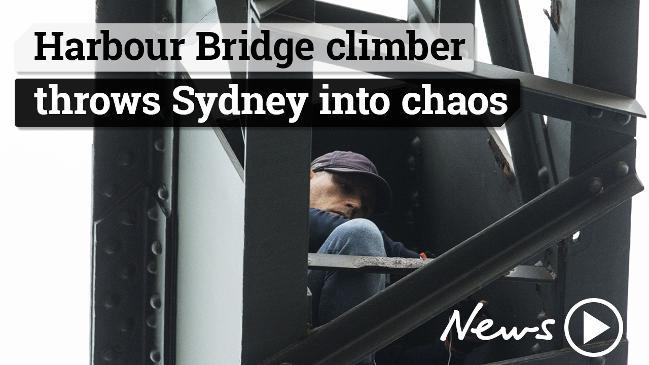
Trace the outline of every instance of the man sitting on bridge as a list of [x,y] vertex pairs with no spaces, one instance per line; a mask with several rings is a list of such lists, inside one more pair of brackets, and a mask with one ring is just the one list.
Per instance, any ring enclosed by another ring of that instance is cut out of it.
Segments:
[[[393,241],[371,221],[366,218],[373,214],[384,212],[388,208],[391,197],[391,191],[387,182],[380,176],[374,164],[366,157],[358,153],[343,151],[333,151],[317,158],[311,163],[310,180],[310,239],[309,252],[363,256],[380,256],[418,258],[418,254]],[[315,325],[320,325],[328,322],[385,288],[387,274],[344,272],[310,271],[308,276],[310,289],[313,295],[313,321]]]
[[[386,180],[380,177],[374,164],[366,157],[358,153],[343,151],[333,151],[317,158],[311,163],[310,180],[310,234],[309,251],[319,253],[364,256],[380,256],[418,258],[418,254],[393,241],[371,221],[366,218],[373,214],[384,212],[388,208],[391,197],[391,190]],[[308,272],[308,284],[313,296],[313,323],[317,326],[327,323],[385,288],[387,278],[387,274],[340,271],[313,271]],[[361,364],[373,364],[373,355]]]
[[[424,254],[420,254],[408,249],[401,243],[393,241],[371,221],[367,218],[373,214],[387,211],[391,198],[391,190],[387,181],[380,176],[374,164],[366,157],[357,153],[346,151],[333,151],[317,158],[311,163],[310,178],[310,233],[309,252],[314,253],[362,256],[399,257],[412,258],[426,258]],[[308,273],[308,285],[312,293],[313,310],[312,315],[314,326],[320,326],[330,321],[384,289],[387,281],[387,274],[347,271],[333,271],[311,270]],[[401,354],[399,363],[410,364],[448,360],[448,348],[444,343],[432,340],[427,345],[411,348]],[[372,355],[359,364],[374,364],[374,356]],[[473,344],[467,343],[469,347],[462,350],[470,350]]]

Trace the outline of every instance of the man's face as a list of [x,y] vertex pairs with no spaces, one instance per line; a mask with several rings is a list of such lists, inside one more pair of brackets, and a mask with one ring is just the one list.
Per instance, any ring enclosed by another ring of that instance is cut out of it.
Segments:
[[310,171],[310,207],[341,215],[349,219],[368,217],[373,211],[375,203],[374,198],[376,195],[376,188],[369,178],[358,174],[338,173],[332,173],[324,171],[315,172]]

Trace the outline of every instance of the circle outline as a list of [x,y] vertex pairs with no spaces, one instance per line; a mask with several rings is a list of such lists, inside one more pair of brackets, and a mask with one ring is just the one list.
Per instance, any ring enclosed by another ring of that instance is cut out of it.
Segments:
[[[588,298],[580,301],[573,305],[566,315],[564,322],[564,334],[569,345],[578,353],[584,356],[594,358],[606,355],[613,351],[619,344],[622,338],[623,332],[623,323],[621,315],[615,306],[614,306],[609,302],[600,298]],[[596,352],[589,352],[582,349],[575,344],[570,335],[569,328],[570,319],[577,309],[588,303],[595,303],[603,305],[610,309],[614,314],[618,322],[618,333],[614,342],[606,349]]]

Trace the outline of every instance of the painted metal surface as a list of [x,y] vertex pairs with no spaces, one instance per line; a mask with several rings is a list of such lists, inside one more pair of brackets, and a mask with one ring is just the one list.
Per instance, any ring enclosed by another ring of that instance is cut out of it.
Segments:
[[332,321],[316,329],[306,337],[266,360],[263,364],[353,364],[365,355],[381,348],[438,314],[445,309],[496,279],[514,266],[597,219],[629,199],[643,188],[632,169],[627,170],[625,174],[619,174],[616,163],[631,157],[634,150],[634,143],[607,157],[582,173],[563,182],[437,258],[436,262],[417,271]]
[[[310,270],[345,271],[375,272],[382,273],[397,273],[408,274],[428,264],[432,264],[435,259],[417,259],[393,257],[359,256],[326,254],[308,253],[308,266]],[[517,265],[502,278],[510,280],[537,282],[552,282],[555,276],[543,266],[523,265]]]

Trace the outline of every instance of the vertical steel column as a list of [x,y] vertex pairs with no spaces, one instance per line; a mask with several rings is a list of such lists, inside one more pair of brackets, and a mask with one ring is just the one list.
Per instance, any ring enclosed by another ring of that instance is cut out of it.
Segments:
[[308,229],[308,173],[311,149],[310,129],[248,128],[246,134],[245,181],[243,307],[242,364],[247,365],[257,364],[266,357],[306,335],[308,316],[306,285]]
[[[523,202],[528,201],[553,185],[557,183],[555,170],[551,158],[543,119],[539,114],[519,113],[517,117],[509,121],[506,126],[515,169],[519,184]],[[534,74],[518,0],[480,0],[480,4],[490,53],[493,64]]]
[[[93,183],[93,273],[92,284],[93,306],[91,354],[93,364],[174,364],[175,327],[176,219],[174,210],[176,199],[176,142],[174,130],[170,128],[144,128],[114,129],[96,129],[94,134]],[[97,23],[149,22],[158,23],[175,21],[178,11],[176,1],[113,1],[97,0]],[[116,77],[135,78],[167,77],[162,73],[118,74],[97,74],[98,78]]]
[[[245,128],[245,175],[243,296],[242,365],[255,365],[272,354],[306,336],[310,314],[307,296],[307,262],[309,229],[308,225],[309,187],[308,174],[311,158],[311,128]],[[267,19],[257,21],[274,21],[275,17],[284,22],[314,21],[315,2],[310,0],[279,9]],[[247,78],[312,78],[312,73],[288,74],[259,74],[250,64]],[[255,21],[250,9],[248,21]]]
[[[555,0],[552,5],[559,13],[557,30],[551,30],[550,77],[634,97],[636,82],[639,0]],[[563,297],[559,304],[566,310],[578,300],[587,297],[600,297],[613,303],[620,311],[626,323],[631,202],[627,202],[609,213],[597,222],[581,230],[578,240],[564,243],[560,260],[559,275]],[[619,134],[580,124],[569,124],[563,121],[550,118],[548,122],[550,139],[558,172],[561,179],[574,174],[592,164],[598,157],[632,140],[633,136]],[[632,160],[619,163],[620,174],[633,164]],[[623,356],[612,354],[606,357],[626,358],[626,347],[620,347],[615,352],[623,352]],[[635,118],[621,118],[618,123],[635,125]],[[589,115],[595,121],[602,115],[593,110]],[[615,364],[626,364],[621,359]],[[579,332],[572,335],[579,338]]]

